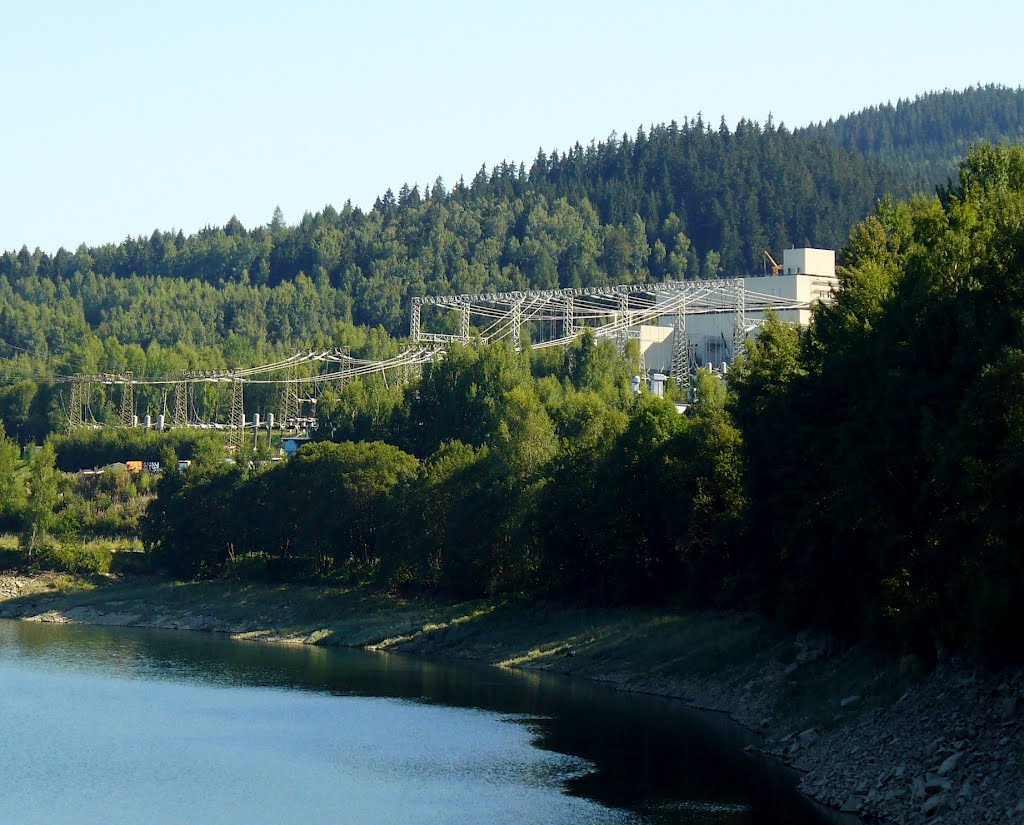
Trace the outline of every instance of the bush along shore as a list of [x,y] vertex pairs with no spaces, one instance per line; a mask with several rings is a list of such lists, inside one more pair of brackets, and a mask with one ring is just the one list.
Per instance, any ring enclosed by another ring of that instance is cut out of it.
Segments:
[[0,616],[25,620],[212,631],[254,641],[347,646],[441,658],[478,660],[501,666],[556,672],[606,683],[618,689],[676,697],[697,708],[725,712],[757,734],[757,749],[798,769],[801,789],[816,800],[869,821],[901,823],[1024,822],[1024,670],[993,672],[963,659],[948,659],[927,673],[918,657],[895,659],[858,646],[840,651],[828,637],[808,632],[793,634],[755,615],[732,611],[696,612],[646,608],[584,608],[533,602],[408,600],[362,588],[208,582],[182,584],[141,577],[96,584],[69,575],[0,574]]

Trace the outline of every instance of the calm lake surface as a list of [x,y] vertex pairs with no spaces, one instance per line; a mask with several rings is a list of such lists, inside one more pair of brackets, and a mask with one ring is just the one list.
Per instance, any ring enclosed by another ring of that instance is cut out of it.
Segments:
[[619,694],[592,684],[480,666],[437,664],[400,656],[311,647],[292,648],[232,641],[203,634],[48,625],[1,620],[0,625],[0,822],[32,824],[188,823],[403,823],[825,823],[780,773],[743,754],[741,734],[723,720],[687,711],[679,702]]

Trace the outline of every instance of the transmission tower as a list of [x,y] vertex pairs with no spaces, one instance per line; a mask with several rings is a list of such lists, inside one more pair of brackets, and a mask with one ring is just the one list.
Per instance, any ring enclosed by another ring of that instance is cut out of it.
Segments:
[[84,383],[78,380],[74,380],[71,385],[71,396],[69,404],[67,422],[66,424],[67,432],[70,433],[83,426],[83,413],[85,389]]
[[629,297],[628,293],[622,293],[618,295],[618,311],[616,316],[616,320],[618,327],[616,334],[616,339],[618,351],[620,356],[624,354],[629,330],[632,323],[632,317],[629,310]]
[[521,341],[522,311],[522,299],[520,298],[513,302],[511,310],[511,341],[515,351],[520,351]]
[[671,371],[678,387],[683,390],[686,398],[690,398],[692,387],[692,373],[690,361],[689,346],[686,329],[686,309],[684,304],[678,311],[673,338],[673,344],[671,366]]
[[421,318],[421,298],[415,297],[411,301],[410,318],[410,342],[414,345],[420,344]]
[[736,286],[736,299],[735,322],[733,333],[733,338],[732,361],[741,356],[743,352],[746,335],[746,321],[745,316],[746,292],[744,282],[740,279]]
[[121,425],[127,428],[134,426],[134,412],[135,408],[134,399],[134,385],[132,372],[128,372],[121,376],[122,382],[122,389],[120,415]]
[[243,401],[243,391],[244,383],[236,378],[232,383],[232,397],[229,424],[229,433],[228,444],[238,450],[242,447],[244,440],[244,427],[245,421]]
[[173,428],[185,428],[188,423],[188,398],[190,386],[188,380],[183,380],[175,383],[174,387],[173,404],[173,410],[171,424]]
[[344,359],[341,364],[341,376],[338,380],[339,390],[343,389],[350,382],[351,378],[349,374],[350,365],[347,363],[351,356],[351,348],[348,346],[344,346],[337,349],[338,354]]
[[300,409],[297,365],[291,365],[286,374],[286,380],[282,387],[281,410],[282,419],[281,424],[282,429],[288,428],[289,424],[293,427],[297,426],[295,422],[299,418]]

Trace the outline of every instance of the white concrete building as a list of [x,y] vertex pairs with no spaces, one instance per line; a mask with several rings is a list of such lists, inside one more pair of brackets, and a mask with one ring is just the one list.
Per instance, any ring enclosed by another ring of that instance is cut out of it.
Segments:
[[[746,296],[745,327],[749,334],[755,334],[758,322],[764,320],[764,310],[756,308],[772,302],[766,298],[784,299],[778,302],[787,307],[776,310],[777,316],[784,322],[806,325],[810,324],[811,308],[816,301],[828,302],[839,284],[835,274],[835,251],[805,248],[784,250],[782,274],[747,277],[742,279]],[[697,366],[719,366],[732,360],[736,310],[712,312],[696,310],[685,315],[685,335],[692,363]],[[645,369],[651,372],[670,373],[672,364],[678,314],[661,316],[656,325],[639,326],[639,345]]]

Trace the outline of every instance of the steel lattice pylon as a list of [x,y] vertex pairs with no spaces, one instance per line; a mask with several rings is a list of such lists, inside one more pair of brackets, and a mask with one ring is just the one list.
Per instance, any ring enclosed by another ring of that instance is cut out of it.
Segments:
[[414,345],[419,343],[420,339],[421,315],[421,299],[417,297],[413,297],[411,302],[410,315],[410,340]]
[[183,428],[187,426],[188,422],[189,391],[190,387],[188,381],[183,380],[178,382],[174,385],[174,389],[172,422],[172,427],[177,428]]
[[732,348],[732,359],[734,360],[743,354],[744,344],[746,337],[746,289],[742,280],[736,284],[736,298]]
[[287,428],[290,422],[293,427],[299,416],[300,410],[298,379],[298,372],[297,367],[293,365],[287,371],[287,380],[282,386],[282,393],[281,410],[282,416],[281,425],[282,429]]
[[523,303],[522,300],[517,300],[512,304],[511,323],[511,340],[513,348],[517,351],[521,348],[522,307]]
[[679,388],[683,390],[687,399],[691,398],[692,384],[692,372],[690,360],[690,349],[686,329],[686,316],[685,305],[678,312],[673,336],[673,344],[671,366],[671,372]]
[[628,333],[628,329],[632,321],[629,309],[629,293],[622,293],[617,296],[618,302],[618,309],[615,322],[618,326],[616,337],[617,348],[620,356],[624,354]]
[[[351,359],[351,348],[348,346],[343,346],[337,349],[337,353],[341,358],[346,360]],[[350,380],[344,370],[342,368],[342,377],[338,380],[339,390],[347,386]]]
[[123,375],[120,415],[121,425],[128,428],[134,426],[134,391],[133,374],[129,372]]
[[67,422],[66,424],[67,432],[70,433],[83,426],[83,408],[85,405],[84,397],[87,390],[87,384],[80,382],[74,382],[71,387],[71,396],[69,404]]
[[232,395],[228,435],[228,445],[240,450],[244,441],[244,429],[245,421],[243,399],[243,393],[244,383],[240,380],[233,380],[232,385]]

